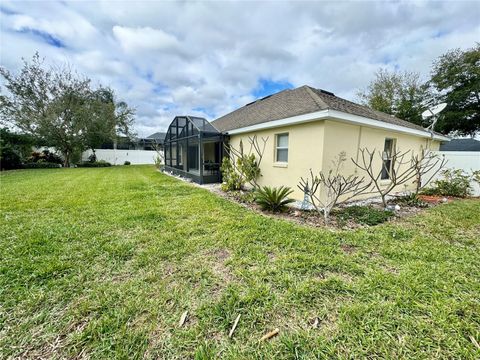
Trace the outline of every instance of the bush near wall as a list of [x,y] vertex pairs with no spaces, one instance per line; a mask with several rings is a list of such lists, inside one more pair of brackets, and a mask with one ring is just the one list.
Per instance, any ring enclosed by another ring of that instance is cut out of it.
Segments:
[[44,162],[33,162],[31,163],[26,163],[21,166],[22,168],[27,169],[47,168],[60,168],[62,167],[61,164],[56,163]]
[[459,169],[447,169],[441,172],[442,178],[437,180],[433,183],[433,187],[425,189],[422,193],[426,195],[438,195],[445,196],[462,197],[466,197],[470,195],[471,189],[471,185],[472,175],[467,174],[463,170]]
[[18,169],[22,167],[22,160],[21,156],[12,146],[8,145],[4,146],[2,146],[0,150],[0,169],[3,170]]
[[92,162],[84,162],[77,164],[77,167],[108,167],[112,166],[112,164],[108,162],[101,160],[100,161]]
[[27,160],[27,163],[36,163],[41,162],[59,164],[63,164],[63,159],[58,155],[46,149],[40,152],[32,152],[30,156]]
[[29,135],[13,133],[8,128],[0,128],[0,169],[3,170],[17,169],[22,168],[22,163],[24,163],[26,158],[30,155],[32,147],[35,143],[34,139]]

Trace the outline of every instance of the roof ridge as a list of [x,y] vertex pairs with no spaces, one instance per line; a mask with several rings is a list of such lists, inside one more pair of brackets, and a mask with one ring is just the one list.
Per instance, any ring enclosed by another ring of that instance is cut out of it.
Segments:
[[322,110],[329,108],[329,106],[314,92],[310,86],[306,85],[303,86],[307,91],[307,92],[311,97],[314,101],[320,108]]

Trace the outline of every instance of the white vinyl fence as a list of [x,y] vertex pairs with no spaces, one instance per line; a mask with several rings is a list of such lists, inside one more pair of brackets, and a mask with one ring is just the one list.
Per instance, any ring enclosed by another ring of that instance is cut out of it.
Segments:
[[[452,169],[461,169],[469,174],[476,170],[480,170],[480,152],[453,151],[436,151],[432,152],[440,156],[444,156],[447,161],[445,168]],[[473,196],[480,196],[480,187],[478,183],[472,181]],[[437,174],[435,178],[441,177],[441,174]]]
[[[107,149],[96,149],[95,152],[97,159],[97,161],[102,160],[109,162],[113,165],[123,165],[125,161],[129,161],[132,164],[155,164],[155,159],[158,155],[157,151],[139,150],[129,150]],[[82,161],[88,161],[89,156],[93,153],[90,149],[82,154]],[[163,155],[162,157],[162,163],[163,161]]]

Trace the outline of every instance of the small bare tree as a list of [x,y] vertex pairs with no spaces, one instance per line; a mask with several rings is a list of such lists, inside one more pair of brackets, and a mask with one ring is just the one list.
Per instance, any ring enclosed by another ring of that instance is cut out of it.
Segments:
[[333,162],[334,166],[328,173],[320,172],[316,176],[310,168],[310,177],[306,179],[302,177],[298,185],[299,189],[307,194],[312,205],[320,215],[323,213],[325,223],[328,223],[329,216],[333,208],[344,203],[365,192],[371,185],[371,183],[365,184],[364,178],[352,175],[346,176],[340,174],[340,170],[346,160],[346,156],[345,152],[341,152]]
[[165,161],[164,154],[163,144],[162,144],[156,140],[158,139],[153,139],[150,145],[157,154],[154,159],[156,167],[158,168],[162,167],[161,166],[164,162]]
[[248,153],[244,151],[243,141],[240,141],[239,149],[235,149],[232,145],[225,146],[225,150],[229,157],[233,168],[240,176],[240,183],[248,182],[255,189],[259,188],[258,179],[261,175],[260,167],[264,154],[268,138],[261,137],[261,144],[256,134],[248,137],[249,149]]
[[426,149],[419,154],[412,156],[412,165],[415,169],[415,181],[416,185],[415,194],[417,196],[420,190],[428,185],[440,170],[444,168],[447,163],[445,156],[439,156]]
[[[428,151],[423,151],[419,154],[414,154],[409,150],[404,152],[394,149],[389,157],[389,164],[385,165],[385,152],[381,152],[371,151],[366,148],[360,149],[360,158],[357,162],[352,158],[352,162],[360,169],[366,172],[367,175],[373,185],[370,193],[378,193],[382,199],[383,207],[387,206],[386,197],[396,188],[400,185],[405,184],[415,179],[416,187],[416,192],[427,185],[435,175],[446,163],[445,159],[440,159],[432,154]],[[382,166],[379,169],[374,166],[377,153],[381,161]],[[426,181],[422,181],[422,177],[428,173],[430,177]],[[382,174],[387,175],[382,179]],[[389,181],[382,183],[383,180]],[[432,170],[435,173],[431,174]]]

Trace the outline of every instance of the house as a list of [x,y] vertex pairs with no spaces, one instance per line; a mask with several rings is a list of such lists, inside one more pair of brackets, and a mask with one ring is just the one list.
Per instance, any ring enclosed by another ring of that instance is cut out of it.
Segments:
[[149,148],[144,150],[150,150],[150,149],[154,150],[155,147],[158,147],[158,149],[163,150],[164,143],[166,134],[165,132],[157,132],[155,133],[150,135],[146,138],[142,139],[147,146],[148,143]]
[[469,138],[465,139],[452,139],[450,142],[441,144],[440,147],[440,151],[455,151],[476,152],[480,152],[480,141],[476,140],[472,138]]
[[[425,149],[438,150],[442,141],[450,141],[446,136],[428,131],[421,127],[387,114],[379,112],[336,96],[330,92],[305,86],[289,90],[285,90],[250,103],[209,123],[209,132],[216,143],[228,142],[229,146],[239,150],[241,142],[248,145],[249,138],[254,137],[266,139],[266,147],[260,168],[262,175],[259,181],[259,185],[280,186],[287,186],[295,190],[291,197],[302,201],[304,194],[297,186],[301,177],[308,176],[310,169],[316,172],[329,170],[335,157],[341,152],[345,152],[348,159],[352,158],[358,160],[362,148],[384,152],[385,156],[383,160],[379,157],[375,166],[380,170],[384,165],[389,163],[388,155],[395,149],[419,152]],[[200,136],[191,138],[185,133],[179,132],[184,138],[193,139],[188,142],[199,146],[199,153],[184,150],[185,143],[176,142],[176,159],[178,167],[178,156],[182,156],[182,172],[188,173],[189,155],[196,157],[195,165],[199,175],[203,165],[212,160],[219,164],[222,154],[221,145],[218,153],[208,153],[202,145]],[[349,160],[341,171],[346,175],[358,172],[353,162]],[[166,149],[166,167],[174,171],[172,153]],[[216,180],[197,178],[193,180],[203,183]],[[166,145],[171,142],[167,132]],[[177,150],[182,147],[182,155]],[[383,182],[388,183],[388,177]],[[407,186],[414,187],[413,183]]]

